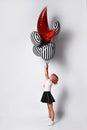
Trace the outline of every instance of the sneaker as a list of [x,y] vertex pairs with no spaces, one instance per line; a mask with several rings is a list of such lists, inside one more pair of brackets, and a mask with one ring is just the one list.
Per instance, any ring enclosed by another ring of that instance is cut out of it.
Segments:
[[54,125],[54,121],[51,121],[51,119],[48,125],[49,126],[50,126]]

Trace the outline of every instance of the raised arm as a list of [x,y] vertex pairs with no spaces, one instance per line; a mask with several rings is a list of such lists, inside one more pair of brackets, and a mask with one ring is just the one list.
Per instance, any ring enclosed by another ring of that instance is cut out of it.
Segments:
[[46,64],[44,68],[45,74],[46,79],[49,79],[48,67],[48,64]]

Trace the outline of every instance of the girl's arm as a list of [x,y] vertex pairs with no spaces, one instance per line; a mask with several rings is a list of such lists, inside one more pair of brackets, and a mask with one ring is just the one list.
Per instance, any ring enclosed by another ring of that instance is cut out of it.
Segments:
[[49,79],[48,67],[48,64],[46,64],[44,68],[45,74],[46,79]]

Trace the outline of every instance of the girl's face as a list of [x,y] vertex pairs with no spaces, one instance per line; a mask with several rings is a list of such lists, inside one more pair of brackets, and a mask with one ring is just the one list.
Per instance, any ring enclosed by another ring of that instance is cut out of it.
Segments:
[[53,82],[51,83],[57,84],[58,80],[58,77],[56,75],[52,74],[50,77],[50,80]]

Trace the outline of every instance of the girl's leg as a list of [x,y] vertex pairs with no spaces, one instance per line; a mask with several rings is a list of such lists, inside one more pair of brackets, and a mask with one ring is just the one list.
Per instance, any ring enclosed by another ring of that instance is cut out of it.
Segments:
[[49,118],[51,118],[51,114],[48,102],[47,104],[48,110]]
[[48,106],[49,116],[50,117],[53,122],[54,120],[54,112],[53,107],[53,103],[48,103],[47,106]]

